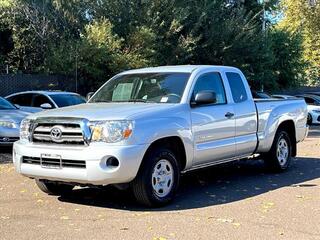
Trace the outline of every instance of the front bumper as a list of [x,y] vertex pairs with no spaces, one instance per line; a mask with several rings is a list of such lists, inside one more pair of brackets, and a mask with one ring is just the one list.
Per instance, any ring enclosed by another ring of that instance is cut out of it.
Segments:
[[11,146],[15,141],[19,140],[19,129],[15,128],[8,128],[0,127],[0,146]]
[[[56,145],[54,146],[29,143],[23,143],[19,141],[14,143],[13,152],[13,161],[17,172],[23,175],[31,178],[82,184],[103,185],[123,183],[127,183],[133,180],[137,174],[144,155],[149,145],[113,146],[105,144],[93,144],[87,147],[69,147]],[[23,163],[23,157],[29,157],[40,158],[43,154],[55,156],[60,155],[61,159],[76,160],[80,160],[85,161],[86,165],[84,168],[63,167],[59,169],[53,168],[48,168],[40,165]],[[106,160],[110,157],[114,157],[119,160],[119,164],[116,168],[111,168],[106,165]]]

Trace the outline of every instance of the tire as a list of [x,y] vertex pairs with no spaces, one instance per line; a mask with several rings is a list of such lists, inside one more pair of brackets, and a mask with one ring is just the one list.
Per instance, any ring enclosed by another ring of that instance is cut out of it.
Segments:
[[309,113],[307,117],[307,125],[311,126],[313,121],[312,117],[313,116]]
[[74,186],[66,184],[59,183],[53,182],[46,182],[37,179],[36,182],[37,185],[41,191],[50,195],[55,195],[59,196],[60,195],[64,195],[71,192],[74,187]]
[[272,171],[279,172],[286,170],[290,165],[292,157],[292,145],[291,140],[289,135],[286,131],[282,130],[278,130],[275,136],[274,141],[270,150],[264,157],[265,164],[266,164],[268,168]]
[[132,183],[132,189],[135,197],[140,204],[150,207],[158,207],[163,206],[167,204],[172,201],[175,195],[179,185],[180,177],[180,170],[178,162],[174,154],[170,150],[163,148],[156,148],[151,150],[147,156],[144,159],[137,176]]

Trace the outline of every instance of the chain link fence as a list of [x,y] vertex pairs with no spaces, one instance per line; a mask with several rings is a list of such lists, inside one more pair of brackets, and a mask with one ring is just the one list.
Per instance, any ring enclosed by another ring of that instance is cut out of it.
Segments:
[[38,90],[54,90],[67,91],[76,92],[76,83],[75,79],[62,75],[56,75],[34,74],[0,74],[0,96],[4,97],[10,94],[19,92],[23,91]]

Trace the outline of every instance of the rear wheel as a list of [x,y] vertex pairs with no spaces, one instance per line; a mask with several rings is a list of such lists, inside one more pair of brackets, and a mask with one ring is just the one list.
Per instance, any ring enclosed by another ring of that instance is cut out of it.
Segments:
[[37,185],[41,191],[50,195],[63,195],[71,192],[74,187],[74,186],[66,184],[54,182],[46,182],[37,179],[36,182]]
[[276,134],[272,147],[269,152],[269,153],[264,156],[264,160],[266,164],[271,170],[278,171],[282,171],[286,170],[289,166],[291,161],[292,149],[292,145],[290,137],[286,131],[282,130],[281,130],[276,133]]
[[170,202],[174,197],[177,189],[179,185],[180,175],[179,165],[175,156],[170,150],[166,149],[153,149],[148,155],[144,160],[144,161],[135,180],[133,182],[132,186],[134,194],[138,202],[142,203],[141,204],[153,207],[157,207],[162,206]]

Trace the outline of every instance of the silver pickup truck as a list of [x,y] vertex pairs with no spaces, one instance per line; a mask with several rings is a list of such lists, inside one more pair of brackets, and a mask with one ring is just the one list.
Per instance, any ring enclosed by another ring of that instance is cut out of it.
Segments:
[[97,91],[86,104],[42,112],[27,117],[21,124],[20,140],[13,145],[13,160],[17,172],[34,179],[41,190],[50,194],[67,194],[77,185],[84,186],[97,186],[112,185],[122,188],[126,186],[131,187],[136,198],[140,203],[150,206],[161,206],[173,199],[178,187],[181,174],[196,169],[224,163],[254,156],[260,154],[267,166],[274,170],[281,171],[288,168],[291,158],[296,155],[298,142],[303,141],[307,133],[307,107],[305,101],[300,99],[284,100],[253,100],[249,86],[243,73],[238,68],[221,66],[188,66],[169,66],[132,70],[121,73],[112,78]]

